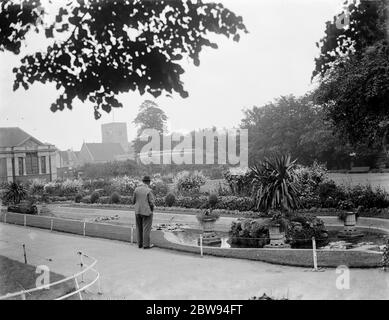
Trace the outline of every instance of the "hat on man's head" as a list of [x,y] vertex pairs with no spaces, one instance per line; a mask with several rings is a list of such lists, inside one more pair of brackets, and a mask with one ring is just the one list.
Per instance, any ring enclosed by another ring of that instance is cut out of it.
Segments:
[[144,183],[149,182],[151,182],[151,180],[150,176],[144,176],[142,180]]

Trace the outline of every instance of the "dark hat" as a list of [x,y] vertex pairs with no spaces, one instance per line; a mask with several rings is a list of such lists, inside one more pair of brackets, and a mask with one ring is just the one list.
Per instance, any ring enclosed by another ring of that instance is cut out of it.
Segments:
[[142,180],[144,182],[150,182],[151,180],[150,176],[144,176]]

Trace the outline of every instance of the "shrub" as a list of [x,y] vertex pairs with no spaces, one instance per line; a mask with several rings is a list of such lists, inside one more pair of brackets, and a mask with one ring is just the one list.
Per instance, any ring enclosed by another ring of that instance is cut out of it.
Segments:
[[220,196],[228,196],[233,195],[233,193],[230,187],[225,185],[220,182],[218,183],[217,194]]
[[173,193],[169,193],[165,198],[165,205],[169,207],[172,207],[175,203],[176,199],[174,194]]
[[218,198],[216,194],[210,194],[208,198],[208,203],[209,207],[213,208],[214,207],[215,207],[218,202]]
[[254,165],[251,169],[253,176],[253,184],[254,196],[257,210],[261,210],[266,212],[271,209],[293,210],[299,208],[301,204],[299,197],[299,185],[298,176],[295,170],[296,166],[296,160],[292,161],[290,155],[282,155],[267,159],[257,165]]
[[83,198],[81,194],[77,194],[74,199],[75,203],[80,203],[82,199]]
[[43,194],[44,191],[45,181],[38,179],[33,179],[31,183],[29,188],[30,192],[30,194],[35,195],[39,195]]
[[121,195],[120,198],[120,204],[128,205],[132,205],[133,203],[133,197],[131,196],[125,196]]
[[57,182],[49,182],[44,185],[44,192],[48,193],[50,195],[59,195],[61,191],[61,183]]
[[216,206],[217,209],[233,210],[244,211],[248,211],[253,210],[254,206],[254,202],[252,198],[250,197],[226,196],[228,197],[219,197],[219,200]]
[[123,195],[132,195],[136,187],[140,184],[140,180],[124,175],[126,176],[116,177],[111,180],[111,182],[113,189]]
[[380,208],[384,208],[389,206],[388,193],[380,188],[376,188],[374,191],[370,185],[358,185],[346,189],[347,198],[356,206],[354,207],[362,206],[366,208],[374,208],[372,207]]
[[315,161],[311,166],[304,166],[300,165],[296,166],[295,172],[298,178],[302,191],[307,191],[314,192],[318,187],[322,183],[327,179],[327,170],[324,165],[319,164]]
[[175,190],[180,194],[186,195],[191,194],[198,194],[200,190],[200,187],[205,184],[207,180],[206,178],[201,172],[197,171],[190,172],[188,171],[182,171],[177,174],[173,180]]
[[224,179],[225,179],[229,186],[232,194],[236,196],[247,196],[251,195],[252,189],[252,184],[251,184],[253,176],[252,175],[252,171],[248,168],[243,168],[237,167],[239,168],[230,168],[223,172]]
[[82,182],[79,180],[72,180],[68,179],[64,181],[63,181],[61,185],[61,190],[63,195],[70,195],[75,194],[81,191],[83,186]]
[[111,202],[111,200],[109,196],[100,196],[98,200],[97,199],[96,203],[105,204],[110,204]]
[[91,200],[91,196],[86,196],[82,198],[80,202],[83,203],[88,203],[86,204],[92,203]]
[[27,191],[26,187],[22,184],[17,182],[12,182],[7,185],[7,186],[3,195],[2,201],[6,203],[6,204],[10,203],[17,204],[21,201],[27,198]]
[[317,217],[307,214],[294,214],[288,218],[289,222],[287,231],[286,235],[288,240],[292,246],[303,247],[312,247],[312,237],[316,237],[315,238],[318,244],[322,245],[328,242],[328,234],[323,221]]
[[90,197],[90,199],[91,203],[95,203],[99,200],[100,196],[98,192],[93,192]]
[[241,219],[232,223],[230,231],[231,239],[231,244],[242,245],[252,247],[257,247],[261,248],[269,242],[268,227],[262,220],[254,219]]
[[346,200],[346,195],[344,189],[340,186],[336,185],[335,181],[329,180],[320,184],[318,188],[318,196],[320,200],[320,206],[325,207],[331,207],[335,208],[338,207],[339,202],[343,200]]
[[167,183],[162,180],[163,179],[158,178],[156,179],[152,179],[150,186],[155,196],[164,196],[168,193],[169,189]]
[[113,192],[110,197],[110,203],[117,204],[119,204],[121,199],[120,200],[120,196],[117,192]]
[[207,197],[205,196],[199,196],[193,197],[185,196],[181,196],[176,199],[176,205],[180,207],[188,208],[192,208],[199,209],[203,207],[204,203],[208,202],[207,201]]

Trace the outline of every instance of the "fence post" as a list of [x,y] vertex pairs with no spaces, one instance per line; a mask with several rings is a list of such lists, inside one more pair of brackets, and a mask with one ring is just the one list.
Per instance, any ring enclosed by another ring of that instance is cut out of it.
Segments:
[[26,253],[25,244],[21,245],[23,246],[24,258],[25,264],[27,264],[27,260]]
[[[79,286],[76,276],[74,279],[75,281],[76,289],[79,290]],[[81,291],[78,292],[80,300],[83,300],[82,296]]]
[[51,219],[50,231],[52,232],[53,230],[53,219]]
[[[82,257],[82,253],[80,252],[77,253],[80,255],[80,263],[81,271],[83,271],[83,267],[84,265]],[[81,277],[81,281],[83,284],[84,280],[84,275],[82,272]]]
[[101,290],[101,287],[100,274],[99,277],[97,281],[98,289],[98,294],[101,295],[103,294]]
[[7,216],[7,213],[4,213],[4,223],[7,223],[7,218],[6,220]]
[[313,257],[314,271],[318,271],[317,260],[316,244],[315,237],[312,237],[312,241]]
[[83,235],[85,238],[85,233],[86,223],[84,218],[83,225]]
[[26,227],[26,215],[24,213],[24,227]]
[[203,256],[203,236],[204,235],[200,234],[200,252],[202,258]]
[[135,227],[131,226],[131,243],[135,242],[134,241],[134,228]]

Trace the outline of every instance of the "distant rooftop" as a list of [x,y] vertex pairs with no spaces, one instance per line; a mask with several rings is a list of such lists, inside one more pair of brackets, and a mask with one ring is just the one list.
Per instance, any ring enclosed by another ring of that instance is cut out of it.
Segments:
[[95,162],[96,161],[113,161],[115,156],[125,154],[125,152],[120,143],[85,143],[85,145],[91,154]]
[[17,127],[0,127],[0,147],[13,147],[21,145],[22,143],[31,138],[33,138],[37,143],[42,144],[41,142],[32,136],[21,129]]

